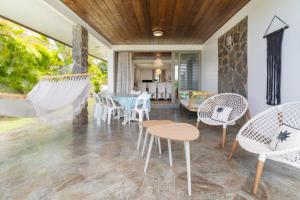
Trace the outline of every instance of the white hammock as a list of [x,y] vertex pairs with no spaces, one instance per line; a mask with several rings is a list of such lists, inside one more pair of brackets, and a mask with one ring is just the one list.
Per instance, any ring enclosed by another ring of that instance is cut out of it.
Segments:
[[19,117],[38,117],[43,121],[49,123],[58,123],[67,120],[72,120],[82,109],[84,107],[89,94],[89,74],[79,74],[77,75],[66,75],[45,77],[39,81],[39,83],[28,93],[27,97],[21,98],[16,95],[0,95],[0,115]]

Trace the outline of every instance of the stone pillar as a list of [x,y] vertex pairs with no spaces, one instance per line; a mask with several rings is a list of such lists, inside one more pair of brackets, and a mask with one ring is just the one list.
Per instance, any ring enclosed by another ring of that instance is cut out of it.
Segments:
[[[74,65],[73,69],[73,73],[87,73],[88,71],[88,32],[85,28],[80,25],[74,25],[73,28],[72,33],[73,37],[72,42],[72,56]],[[87,102],[85,106],[79,115],[74,118],[73,123],[75,125],[80,125],[87,124],[88,120]]]

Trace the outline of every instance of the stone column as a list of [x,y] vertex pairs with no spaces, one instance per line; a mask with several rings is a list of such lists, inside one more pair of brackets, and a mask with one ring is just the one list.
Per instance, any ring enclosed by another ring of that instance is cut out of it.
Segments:
[[[88,69],[88,32],[85,28],[80,25],[74,25],[73,28],[72,32],[73,36],[72,43],[72,56],[74,65],[73,69],[73,73],[87,73]],[[85,106],[79,115],[74,118],[73,123],[75,125],[80,125],[87,124],[88,120],[87,102]]]

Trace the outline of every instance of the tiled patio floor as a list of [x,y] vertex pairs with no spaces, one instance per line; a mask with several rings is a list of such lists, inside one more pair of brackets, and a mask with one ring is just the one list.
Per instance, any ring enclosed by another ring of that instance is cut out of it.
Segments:
[[[138,127],[136,123],[124,126],[115,119],[110,126],[103,123],[98,128],[91,119],[88,126],[73,130],[70,122],[53,127],[40,124],[30,128],[25,128],[9,133],[0,134],[0,199],[112,199],[214,199],[268,199],[272,200],[293,199],[300,199],[300,171],[272,162],[267,162],[265,168],[257,198],[250,195],[256,163],[256,156],[248,153],[239,148],[232,161],[228,162],[226,158],[238,128],[230,128],[229,131],[225,150],[215,148],[221,138],[221,130],[204,126],[200,128],[202,136],[201,141],[191,142],[192,186],[192,197],[187,197],[186,168],[182,143],[173,143],[173,168],[169,167],[166,141],[162,141],[163,153],[161,157],[154,147],[147,174],[143,174],[144,159],[140,157],[140,152],[136,151],[136,144],[138,133]],[[195,125],[195,116],[189,116],[185,113],[180,113],[179,109],[153,110],[149,116],[153,119],[170,119],[183,122],[191,122]]]

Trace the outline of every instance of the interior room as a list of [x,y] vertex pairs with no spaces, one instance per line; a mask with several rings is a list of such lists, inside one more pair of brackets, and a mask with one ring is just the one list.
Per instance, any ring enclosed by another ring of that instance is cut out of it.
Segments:
[[171,69],[171,52],[162,52],[158,53],[152,52],[137,52],[133,53],[134,77],[134,89],[141,91],[147,91],[153,93],[152,102],[159,103],[157,102],[163,103],[167,103],[167,102],[171,103],[172,96],[172,92],[174,83],[172,72],[175,73],[175,71]]

